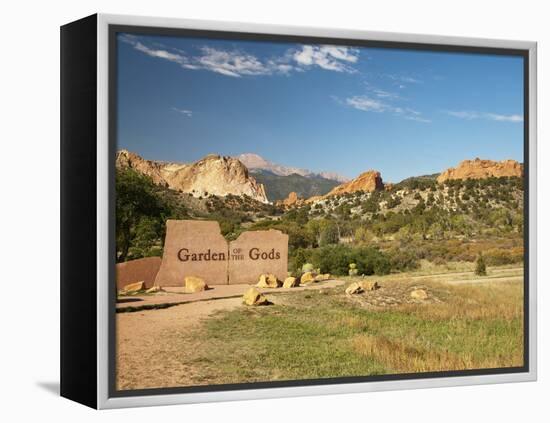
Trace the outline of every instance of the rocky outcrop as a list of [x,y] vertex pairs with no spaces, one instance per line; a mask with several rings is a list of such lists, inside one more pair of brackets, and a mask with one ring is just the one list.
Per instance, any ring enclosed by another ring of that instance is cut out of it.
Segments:
[[514,160],[495,161],[489,160],[482,160],[477,158],[474,160],[464,160],[455,168],[450,168],[441,173],[437,179],[437,183],[443,183],[448,180],[463,179],[483,179],[491,177],[521,177],[523,174],[523,165]]
[[[374,170],[370,170],[363,173],[356,178],[346,183],[337,186],[324,196],[322,198],[360,191],[371,192],[384,189],[384,184],[382,180],[380,172]],[[307,202],[312,202],[313,198],[309,198]],[[316,202],[320,197],[315,197]]]
[[172,189],[191,194],[198,197],[202,196],[215,195],[224,197],[228,195],[247,196],[264,203],[268,202],[264,187],[249,175],[248,169],[238,159],[219,155],[209,155],[192,164],[166,163],[146,160],[137,155],[126,150],[120,150],[116,158],[116,167],[121,168],[131,168],[150,177],[156,184],[166,186]]
[[302,198],[298,197],[297,193],[293,191],[294,192],[290,192],[287,198],[276,203],[278,205],[286,208],[303,206],[301,205],[305,204],[305,200]]
[[163,165],[157,162],[144,159],[138,155],[127,150],[121,150],[117,153],[115,164],[117,168],[130,168],[142,174],[150,177],[156,185],[168,186],[167,182],[164,178],[162,174]]
[[184,165],[178,168],[172,168],[168,167],[163,171],[163,175],[171,188],[177,189],[198,196],[203,196],[212,194],[219,196],[226,196],[230,194],[239,196],[246,195],[256,200],[264,203],[268,202],[264,187],[263,185],[257,183],[255,179],[249,175],[248,170],[239,160],[229,157],[214,155],[209,155],[195,163],[188,165]]

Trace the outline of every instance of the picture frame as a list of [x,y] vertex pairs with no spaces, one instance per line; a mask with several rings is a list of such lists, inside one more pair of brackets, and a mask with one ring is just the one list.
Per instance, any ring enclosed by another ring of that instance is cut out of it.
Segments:
[[[97,409],[317,395],[499,383],[535,381],[537,373],[536,338],[537,282],[536,275],[537,205],[536,43],[531,42],[315,28],[98,14],[61,26],[61,393],[64,397]],[[523,174],[524,182],[523,225],[524,247],[523,298],[523,366],[506,368],[482,369],[291,380],[268,380],[259,382],[167,387],[151,389],[117,390],[115,378],[116,368],[116,272],[115,182],[118,94],[117,85],[117,36],[121,33],[267,42],[276,42],[363,47],[412,51],[424,51],[516,56],[523,59]]]

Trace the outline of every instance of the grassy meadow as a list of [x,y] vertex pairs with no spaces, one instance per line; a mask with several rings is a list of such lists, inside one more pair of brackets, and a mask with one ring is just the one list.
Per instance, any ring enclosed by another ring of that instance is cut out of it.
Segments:
[[[328,290],[270,294],[274,306],[237,309],[215,313],[191,333],[182,333],[179,342],[185,344],[187,339],[193,339],[194,350],[191,364],[195,370],[190,384],[213,384],[391,374],[523,366],[523,292],[520,269],[507,269],[498,282],[465,283],[461,273],[456,273],[457,284],[442,284],[437,277],[419,276],[413,279],[393,276],[376,278],[383,288],[355,296],[345,296],[344,287]],[[424,301],[411,300],[410,291],[416,288],[425,289],[430,297]]]

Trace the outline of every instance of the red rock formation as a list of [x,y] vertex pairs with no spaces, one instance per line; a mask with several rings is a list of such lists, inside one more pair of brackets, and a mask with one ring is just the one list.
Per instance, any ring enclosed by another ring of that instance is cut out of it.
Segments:
[[384,189],[384,184],[382,180],[380,172],[372,170],[363,173],[356,178],[346,183],[337,186],[324,196],[325,197],[360,191],[370,192]]
[[478,158],[474,160],[464,160],[455,168],[450,168],[441,173],[437,179],[437,183],[442,183],[448,180],[461,179],[483,179],[491,177],[510,177],[514,176],[521,177],[523,174],[523,165],[514,160],[505,160],[500,162],[489,160],[482,160]]
[[295,207],[303,205],[305,203],[305,199],[299,198],[296,192],[290,192],[287,198],[283,200],[278,201],[277,204],[286,208]]

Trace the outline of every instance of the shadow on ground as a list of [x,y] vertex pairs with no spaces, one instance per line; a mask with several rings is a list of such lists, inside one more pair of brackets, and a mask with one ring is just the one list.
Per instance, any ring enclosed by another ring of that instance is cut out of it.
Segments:
[[60,383],[57,381],[51,381],[49,382],[37,382],[36,385],[46,391],[53,395],[58,396],[60,395]]

